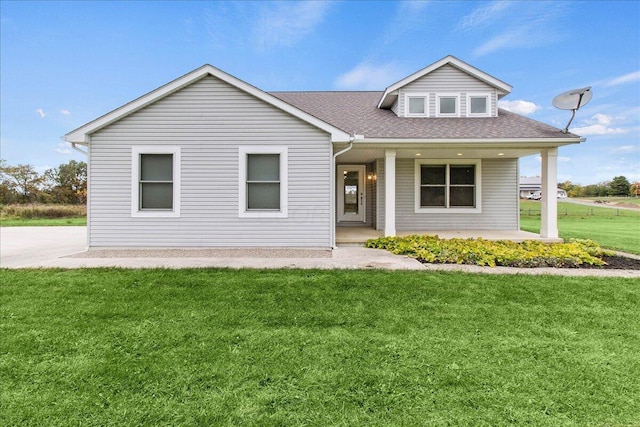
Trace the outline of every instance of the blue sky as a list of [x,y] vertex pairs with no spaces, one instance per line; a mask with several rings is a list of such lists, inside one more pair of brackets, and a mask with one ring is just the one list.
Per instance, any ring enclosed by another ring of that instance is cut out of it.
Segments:
[[[584,144],[559,149],[559,180],[570,180],[584,185],[605,181],[622,174],[632,181],[640,181],[640,1],[541,1],[457,2],[453,1],[395,2],[376,1],[316,2],[89,2],[37,2],[1,0],[0,5],[0,116],[1,158],[11,164],[30,163],[42,171],[73,159],[85,159],[60,140],[62,135],[208,62],[264,90],[382,90],[396,81],[450,54],[514,86],[512,93],[504,98],[501,106],[563,129],[571,114],[551,107],[552,97],[569,89],[592,85],[593,100],[578,112],[571,130],[588,138]],[[521,159],[521,176],[539,175],[541,162],[535,156]]]

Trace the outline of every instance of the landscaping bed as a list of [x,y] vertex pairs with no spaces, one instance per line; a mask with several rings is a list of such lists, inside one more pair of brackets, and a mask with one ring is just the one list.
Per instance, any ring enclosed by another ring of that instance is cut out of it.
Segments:
[[366,246],[370,248],[384,249],[396,254],[410,256],[423,263],[476,265],[493,267],[500,266],[526,268],[546,267],[561,268],[587,268],[640,270],[640,260],[628,257],[619,256],[615,252],[607,250],[590,240],[572,240],[567,243],[548,244],[537,241],[526,241],[519,243],[508,241],[489,241],[481,239],[441,239],[437,236],[413,235],[401,237],[384,237],[367,241]]

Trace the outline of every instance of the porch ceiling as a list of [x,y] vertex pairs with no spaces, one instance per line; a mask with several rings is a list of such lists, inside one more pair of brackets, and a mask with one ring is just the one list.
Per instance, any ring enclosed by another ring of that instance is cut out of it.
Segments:
[[[510,148],[497,146],[487,147],[452,146],[446,147],[428,147],[417,145],[411,145],[400,148],[395,146],[396,154],[396,158],[431,159],[466,159],[519,158],[540,153],[541,147],[526,147]],[[354,147],[349,151],[337,157],[338,163],[368,163],[380,158],[385,158],[385,149],[390,147],[379,148],[375,147]]]

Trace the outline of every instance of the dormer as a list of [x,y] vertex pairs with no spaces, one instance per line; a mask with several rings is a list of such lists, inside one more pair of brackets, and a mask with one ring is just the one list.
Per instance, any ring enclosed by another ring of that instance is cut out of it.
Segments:
[[511,92],[512,87],[506,83],[450,55],[389,86],[384,92],[378,104],[378,108],[385,109],[390,109],[399,117],[426,117],[430,118],[443,117],[498,117],[497,101]]

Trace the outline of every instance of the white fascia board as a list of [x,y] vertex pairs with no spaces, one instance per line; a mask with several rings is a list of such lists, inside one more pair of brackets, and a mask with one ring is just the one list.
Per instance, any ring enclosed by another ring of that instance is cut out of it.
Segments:
[[503,96],[511,92],[512,86],[482,71],[451,55],[448,55],[440,60],[389,86],[384,92],[378,104],[378,108],[388,107],[389,105],[385,100],[388,95],[415,80],[424,76],[445,65],[449,64],[475,77],[496,88],[499,94]]
[[586,141],[586,138],[510,138],[488,139],[467,138],[457,139],[420,139],[380,138],[366,138],[357,142],[356,145],[361,147],[368,144],[374,145],[389,144],[409,144],[407,145],[418,144],[440,145],[444,146],[453,145],[482,145],[500,147],[511,147],[518,148],[525,144],[532,144],[536,146],[560,146],[572,144],[577,144]]
[[85,136],[94,132],[179,90],[184,87],[210,75],[219,79],[264,101],[269,104],[282,110],[320,129],[330,133],[333,142],[348,142],[350,137],[348,133],[325,122],[227,73],[210,65],[206,64],[118,108],[66,134],[63,139],[69,142],[83,144],[85,140]]

